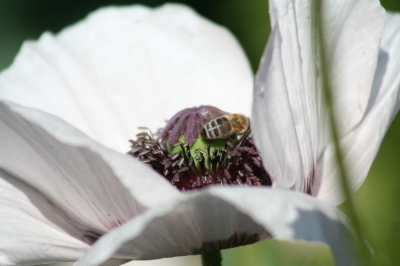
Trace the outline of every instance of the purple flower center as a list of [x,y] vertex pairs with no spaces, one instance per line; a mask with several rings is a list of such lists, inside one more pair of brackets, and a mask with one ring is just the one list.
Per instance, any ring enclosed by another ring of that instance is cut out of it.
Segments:
[[[271,180],[264,168],[253,140],[248,118],[241,115],[227,113],[213,106],[201,106],[182,110],[172,117],[168,122],[165,128],[158,132],[155,137],[148,129],[138,134],[136,140],[131,140],[131,150],[127,153],[141,161],[163,176],[181,191],[203,188],[212,185],[238,185],[271,186]],[[211,126],[214,128],[211,134],[215,140],[207,140],[200,133]],[[244,126],[240,128],[241,122],[236,117],[243,117]],[[196,140],[204,141],[202,146],[195,145]],[[231,122],[227,118],[223,121],[222,117],[233,117]],[[216,139],[218,135],[225,140]],[[244,133],[241,137],[235,133]],[[223,145],[215,145],[219,141]],[[181,138],[185,143],[180,142]],[[240,129],[235,131],[235,127]]]
[[128,153],[147,165],[170,181],[175,187],[181,191],[185,191],[195,189],[200,189],[212,185],[238,185],[271,186],[271,180],[268,174],[265,170],[262,164],[261,159],[251,136],[252,132],[250,130],[240,137],[235,145],[228,141],[223,149],[215,149],[211,151],[210,147],[211,143],[206,146],[206,151],[199,149],[195,150],[196,156],[191,155],[189,144],[177,142],[174,146],[180,146],[182,153],[170,154],[166,148],[164,142],[160,142],[148,131],[137,134],[137,140],[130,140],[131,144],[131,149]]

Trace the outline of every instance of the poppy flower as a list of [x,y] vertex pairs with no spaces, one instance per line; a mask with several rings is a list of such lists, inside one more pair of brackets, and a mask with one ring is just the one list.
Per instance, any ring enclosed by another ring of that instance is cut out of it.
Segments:
[[[46,33],[36,42],[26,42],[11,67],[0,74],[0,147],[2,151],[0,159],[0,263],[8,265],[35,264],[56,261],[78,261],[78,265],[118,264],[127,260],[147,260],[197,254],[253,243],[271,237],[281,240],[321,242],[329,245],[338,265],[356,265],[357,259],[353,246],[351,228],[345,216],[334,206],[343,201],[324,119],[321,112],[320,85],[321,69],[317,62],[315,31],[316,18],[310,0],[301,4],[290,1],[270,1],[272,33],[255,79],[254,94],[252,73],[246,58],[236,40],[227,30],[204,19],[185,6],[172,4],[153,9],[140,6],[103,8],[93,13],[84,20],[65,29],[57,35]],[[334,106],[340,118],[339,131],[353,190],[358,189],[365,177],[387,129],[398,110],[400,52],[395,48],[400,39],[399,15],[387,16],[378,1],[355,1],[339,3],[328,0],[322,10],[322,22],[326,29],[327,49],[334,91]],[[212,105],[227,111],[250,115],[257,148],[272,182],[272,187],[214,186],[197,191],[179,192],[167,180],[144,164],[124,153],[130,149],[127,140],[135,135],[139,126],[158,127],[180,110],[199,105]]]

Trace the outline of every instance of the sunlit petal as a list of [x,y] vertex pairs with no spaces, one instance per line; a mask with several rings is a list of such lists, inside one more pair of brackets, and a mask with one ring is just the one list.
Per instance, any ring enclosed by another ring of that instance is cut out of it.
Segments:
[[79,261],[77,265],[98,265],[112,256],[123,257],[135,259],[151,259],[200,253],[247,244],[273,236],[280,240],[294,241],[299,240],[315,241],[330,245],[338,265],[353,265],[356,261],[349,235],[347,220],[341,212],[333,206],[303,194],[285,190],[274,190],[262,188],[225,187],[223,188],[214,188],[201,192],[187,193],[185,197],[167,206],[150,210],[101,238],[85,256]]
[[170,4],[154,9],[141,6],[103,8],[91,14],[83,21],[64,30],[56,35],[46,33],[36,42],[26,42],[12,66],[0,75],[0,98],[45,111],[65,120],[104,145],[122,152],[127,150],[126,140],[134,136],[138,126],[149,126],[154,130],[164,125],[164,120],[169,118],[179,110],[196,105],[210,104],[230,112],[250,114],[253,77],[248,61],[235,38],[225,29],[201,17],[189,8],[182,5]]
[[253,122],[257,125],[254,129],[255,140],[262,156],[264,165],[277,186],[293,189],[304,192],[309,190],[315,168],[318,145],[318,102],[317,77],[315,64],[316,60],[315,48],[313,42],[315,30],[312,26],[315,18],[311,11],[312,7],[311,3],[306,2],[299,7],[300,3],[295,4],[290,1],[270,1],[271,20],[273,29],[266,49],[263,56],[257,73],[254,93]]
[[116,227],[147,209],[160,205],[171,199],[180,196],[179,192],[164,179],[145,165],[127,155],[121,154],[106,148],[92,140],[82,133],[58,118],[40,111],[15,105],[10,103],[0,103],[0,150],[0,167],[11,174],[16,178],[28,184],[39,191],[63,214],[65,219],[78,228],[86,232],[86,240],[90,242],[90,237],[94,240],[102,234]]
[[13,178],[10,174],[0,170],[0,263],[2,265],[12,265],[35,264],[43,263],[60,260],[63,261],[75,261],[85,253],[90,247],[75,237],[82,234],[80,231],[68,224],[59,213],[56,212],[54,206],[40,193],[28,185]]
[[368,102],[370,98],[372,85],[376,68],[380,42],[386,18],[386,13],[378,0],[333,0],[331,1],[322,1],[321,16],[324,42],[323,44],[330,70],[329,74],[332,88],[334,108],[338,122],[338,131],[343,135],[352,130],[363,118],[367,109]]
[[[343,139],[341,142],[345,155],[344,161],[349,171],[351,189],[355,191],[359,188],[365,179],[376,156],[382,141],[391,123],[399,109],[400,105],[399,93],[400,89],[400,14],[390,14],[389,12],[382,38],[377,67],[370,97],[367,107],[365,115],[359,125],[347,135]],[[332,147],[329,147],[320,159],[318,166],[318,174],[321,178],[321,187],[316,186],[314,194],[319,198],[329,201],[335,204],[339,204],[343,201],[343,197],[336,191],[340,191],[340,184],[336,179],[337,169],[333,161]]]
[[124,264],[124,266],[186,266],[191,265],[189,266],[200,265],[201,263],[200,256],[184,256],[182,257],[178,257],[159,259],[155,260],[139,261],[135,260],[128,263]]
[[[330,140],[322,110],[321,83],[321,71],[318,65],[316,30],[317,17],[316,8],[312,1],[270,1],[271,21],[273,31],[256,77],[256,84],[254,94],[253,119],[256,125],[254,132],[257,145],[260,149],[265,167],[275,181],[275,185],[309,193],[316,193],[323,182],[321,175],[316,175],[318,160],[328,144]],[[366,112],[369,98],[377,60],[377,55],[385,18],[385,12],[377,0],[353,0],[351,1],[323,1],[320,22],[326,34],[324,46],[330,67],[329,75],[332,81],[334,106],[338,116],[340,136],[344,136],[361,122]]]

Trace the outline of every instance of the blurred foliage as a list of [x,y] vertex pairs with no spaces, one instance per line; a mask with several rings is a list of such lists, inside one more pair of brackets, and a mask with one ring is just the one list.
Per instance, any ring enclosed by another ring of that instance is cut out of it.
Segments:
[[[400,265],[400,254],[398,250],[400,243],[400,162],[400,117],[397,116],[388,132],[375,162],[372,167],[366,181],[361,188],[353,197],[362,224],[366,239],[374,250],[375,255],[373,265]],[[0,0],[0,70],[9,66],[17,53],[23,41],[27,39],[36,39],[45,31],[58,32],[64,27],[84,18],[88,13],[100,7],[110,5],[122,5],[138,3],[150,6],[157,6],[162,4],[166,1],[156,0],[130,1],[126,0],[111,1],[107,0],[73,0],[65,1],[43,0]],[[189,5],[202,15],[230,29],[238,38],[245,50],[254,69],[256,69],[267,40],[270,29],[269,23],[267,2],[263,0],[221,0],[217,1],[207,0],[188,0],[186,1],[175,1]],[[247,265],[251,266],[266,265],[334,265],[330,251],[327,247],[302,244],[285,243],[274,240],[267,240],[256,244],[224,251],[224,265]],[[400,12],[400,0],[386,0],[380,2],[388,10]],[[346,213],[346,203],[339,207]]]

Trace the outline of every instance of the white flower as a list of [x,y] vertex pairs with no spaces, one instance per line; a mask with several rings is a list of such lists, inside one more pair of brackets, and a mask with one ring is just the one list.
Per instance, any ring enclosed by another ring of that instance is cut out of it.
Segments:
[[[0,75],[0,170],[0,264],[33,264],[55,261],[74,261],[80,258],[79,265],[97,265],[111,258],[117,263],[124,259],[152,259],[202,253],[213,248],[227,248],[271,237],[291,241],[302,240],[323,242],[331,246],[337,265],[351,265],[356,263],[346,217],[334,205],[342,201],[328,139],[324,135],[315,47],[315,20],[310,1],[277,1],[270,2],[273,31],[256,78],[252,120],[257,145],[276,188],[230,187],[215,187],[198,192],[179,193],[163,178],[144,165],[123,153],[128,150],[127,140],[133,137],[138,126],[158,127],[176,112],[184,108],[202,104],[215,105],[223,110],[250,114],[253,79],[247,60],[236,41],[226,30],[207,21],[182,5],[168,5],[153,10],[140,6],[100,9],[82,22],[66,29],[56,36],[46,33],[36,42],[26,42],[12,66]],[[323,22],[329,30],[329,54],[335,91],[335,105],[341,120],[340,129],[346,162],[350,169],[352,189],[356,190],[364,180],[384,135],[399,107],[400,52],[397,48],[400,41],[400,15],[389,15],[380,48],[379,44],[386,15],[376,0],[331,1],[324,6]]]

